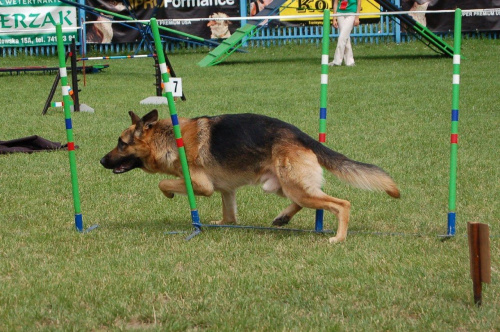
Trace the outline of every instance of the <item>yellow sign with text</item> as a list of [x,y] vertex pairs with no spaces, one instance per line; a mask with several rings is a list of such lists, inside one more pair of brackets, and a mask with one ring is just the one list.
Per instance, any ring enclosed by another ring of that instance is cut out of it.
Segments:
[[[281,7],[280,16],[295,16],[321,14],[323,10],[328,9],[332,10],[334,2],[334,0],[287,0]],[[370,0],[361,0],[361,13],[380,13],[380,5],[374,1]],[[320,17],[316,19],[306,17],[302,18],[283,18],[279,20],[293,22],[291,21],[307,22],[311,25],[318,25],[322,24],[322,18]],[[373,15],[360,16],[361,24],[365,20],[369,19],[371,20],[380,18],[380,15],[375,14]]]

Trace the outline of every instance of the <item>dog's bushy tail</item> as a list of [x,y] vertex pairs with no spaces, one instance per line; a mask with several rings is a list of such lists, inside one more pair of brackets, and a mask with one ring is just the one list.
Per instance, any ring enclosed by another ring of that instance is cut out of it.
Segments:
[[361,189],[370,190],[384,191],[389,195],[395,198],[400,198],[400,193],[398,187],[391,177],[382,169],[375,165],[355,161],[322,145],[318,147],[315,152],[321,165],[338,177],[341,180]]

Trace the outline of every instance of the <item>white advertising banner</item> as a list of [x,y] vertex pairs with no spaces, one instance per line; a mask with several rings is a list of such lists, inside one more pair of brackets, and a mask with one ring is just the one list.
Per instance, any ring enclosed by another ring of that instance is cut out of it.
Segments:
[[0,0],[0,47],[6,47],[19,46],[17,47],[48,45],[53,45],[57,44],[55,28],[55,24],[61,24],[63,29],[63,38],[65,43],[70,42],[77,34],[77,11],[75,7],[63,4],[56,0]]

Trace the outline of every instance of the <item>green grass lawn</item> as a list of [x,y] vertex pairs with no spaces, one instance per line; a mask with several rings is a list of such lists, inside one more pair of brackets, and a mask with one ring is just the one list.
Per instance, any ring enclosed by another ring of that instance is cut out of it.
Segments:
[[[149,175],[139,170],[116,176],[99,164],[99,159],[116,145],[119,133],[130,124],[128,110],[143,115],[154,107],[138,103],[155,94],[153,59],[99,61],[111,65],[101,73],[80,77],[80,101],[94,108],[96,113],[72,113],[84,227],[99,224],[98,229],[84,235],[75,231],[68,154],[64,151],[0,155],[0,331],[69,330],[98,331],[114,330],[333,331],[490,331],[500,330],[500,285],[499,140],[500,40],[463,40],[461,75],[457,200],[457,236],[443,243],[438,236],[447,232],[452,74],[452,59],[439,57],[420,43],[367,45],[354,45],[356,66],[329,69],[327,145],[355,160],[376,164],[388,171],[400,186],[402,197],[398,201],[386,195],[351,188],[326,173],[325,192],[352,202],[350,230],[346,243],[334,245],[327,243],[331,234],[210,228],[190,241],[184,241],[191,231],[189,206],[186,197],[165,198],[156,186],[163,176]],[[168,55],[178,76],[182,78],[186,101],[177,101],[178,115],[188,117],[252,111],[289,121],[316,138],[318,130],[321,46],[311,44],[249,49],[249,53],[235,53],[220,65],[202,69],[196,65],[207,53],[188,51]],[[46,116],[40,115],[55,75],[33,73],[17,75],[0,74],[1,141],[35,134],[56,142],[67,142],[63,111],[52,107]],[[468,221],[488,223],[491,231],[492,283],[483,287],[483,306],[478,308],[473,304],[466,225]],[[237,192],[240,224],[266,227],[288,202],[281,198],[264,194],[259,187],[246,187]],[[209,198],[197,198],[202,223],[221,218],[220,195]],[[2,58],[1,67],[58,65],[56,57]],[[304,210],[293,219],[289,227],[314,230],[314,211]],[[337,223],[333,216],[325,213],[325,228],[335,231]],[[167,106],[158,105],[162,117],[168,117]],[[62,100],[59,86],[54,101]]]

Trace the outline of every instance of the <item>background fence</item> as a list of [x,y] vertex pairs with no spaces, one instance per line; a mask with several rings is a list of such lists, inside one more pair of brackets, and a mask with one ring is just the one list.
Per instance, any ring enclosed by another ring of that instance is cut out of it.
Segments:
[[[282,26],[274,24],[270,24],[266,26],[261,27],[253,37],[247,41],[247,47],[258,47],[276,45],[283,45],[291,43],[309,43],[320,44],[322,36],[323,27],[319,25],[287,26]],[[380,21],[376,23],[361,24],[353,30],[351,37],[354,43],[369,43],[373,44],[394,42],[397,43],[417,40],[416,36],[402,30],[396,18],[392,16],[384,16],[380,16]],[[87,53],[111,54],[147,52],[150,51],[145,43],[118,43],[116,44],[87,44]],[[0,47],[0,57],[23,55],[49,56],[57,54],[57,45],[49,46],[9,47]],[[183,41],[174,41],[168,40],[164,45],[166,51],[171,52],[182,50],[197,49],[201,47],[206,47]],[[500,38],[500,31],[477,31],[463,33],[463,38],[479,38],[496,39]],[[338,29],[332,29],[330,36],[333,40],[338,37]],[[453,32],[451,31],[447,33],[436,33],[436,35],[443,37],[452,36]]]

